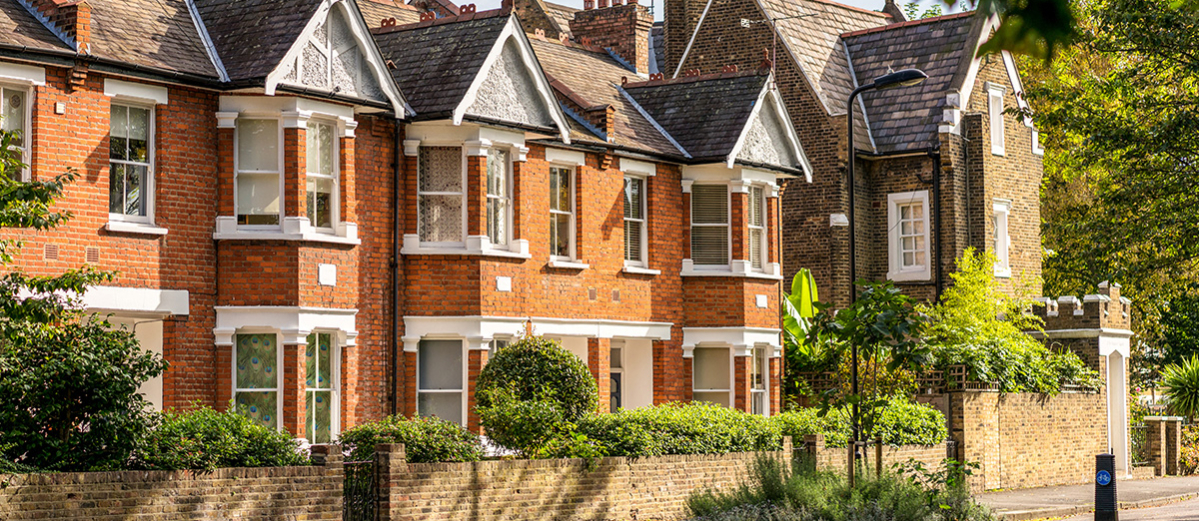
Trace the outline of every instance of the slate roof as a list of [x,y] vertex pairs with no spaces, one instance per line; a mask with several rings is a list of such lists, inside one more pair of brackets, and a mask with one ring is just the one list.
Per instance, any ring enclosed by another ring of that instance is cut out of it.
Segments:
[[210,36],[232,81],[264,78],[275,69],[299,37],[305,27],[315,14],[321,0],[195,0],[196,7],[205,23]]
[[91,31],[91,53],[96,56],[133,64],[149,66],[215,78],[219,75],[206,50],[184,0],[87,0],[92,7]]
[[52,50],[73,51],[70,47],[52,33],[35,18],[16,0],[0,0],[0,44]]
[[659,21],[654,23],[651,29],[650,38],[653,52],[650,57],[652,64],[650,68],[650,73],[663,72],[661,69],[666,65],[665,56],[666,44],[664,36],[664,23]]
[[647,82],[628,85],[626,89],[650,116],[660,125],[697,161],[701,159],[723,160],[727,158],[747,124],[755,104],[769,77],[754,73],[723,74],[718,77],[702,77],[684,78],[662,82]]
[[400,0],[358,0],[357,5],[362,14],[368,28],[374,28],[381,27],[381,20],[395,18],[398,26],[420,22],[420,11],[415,8],[404,3]]
[[376,41],[385,59],[391,60],[396,66],[391,72],[412,109],[416,112],[415,120],[447,119],[463,99],[473,80],[478,76],[483,63],[509,19],[508,14],[500,10],[492,10],[383,29],[372,29]]
[[[544,40],[531,37],[530,41],[544,72],[556,82],[560,82],[591,105],[611,105],[616,109],[614,131],[610,137],[615,145],[636,149],[652,153],[681,157],[680,152],[650,122],[640,115],[635,106],[622,95],[617,87],[626,78],[637,79],[632,73],[601,49],[588,49],[575,44],[563,44],[556,40]],[[602,141],[568,116],[572,128],[571,141]]]
[[880,91],[866,91],[861,95],[867,111],[877,153],[882,154],[927,149],[937,142],[938,123],[941,118],[947,92],[953,89],[952,82],[959,70],[968,63],[974,48],[971,32],[978,20],[972,11],[939,17],[896,24],[881,28],[842,35],[850,51],[854,71],[860,84],[865,84],[893,69],[918,68],[930,77],[918,86]]
[[569,22],[574,19],[575,15],[580,9],[564,5],[545,2],[545,7],[544,11],[547,16],[559,26],[561,32],[565,34],[569,37],[572,37],[571,27]]

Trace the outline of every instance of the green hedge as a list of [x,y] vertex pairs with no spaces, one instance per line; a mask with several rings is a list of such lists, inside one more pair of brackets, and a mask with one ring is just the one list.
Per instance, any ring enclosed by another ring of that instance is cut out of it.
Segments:
[[[942,443],[947,437],[946,419],[940,411],[924,404],[918,404],[901,397],[893,397],[885,406],[880,408],[872,432],[869,428],[869,421],[863,421],[864,431],[867,437],[881,436],[885,444],[896,446],[907,445],[932,445]],[[826,446],[833,447],[846,447],[852,430],[852,421],[849,408],[831,409],[821,418],[818,408],[800,408],[771,418],[778,423],[782,435],[791,436],[797,445],[805,435],[824,433]]]
[[258,467],[307,465],[309,460],[298,451],[297,444],[288,433],[263,426],[232,410],[220,412],[208,407],[185,412],[167,411],[160,414],[158,425],[150,431],[135,451],[130,468],[141,470],[210,470],[227,467]]
[[576,431],[602,444],[610,456],[654,456],[672,454],[715,454],[767,450],[778,450],[781,446],[781,437],[777,424],[766,418],[707,403],[673,403],[660,406],[623,410],[617,413],[588,416],[578,423]]
[[350,450],[349,461],[373,460],[376,443],[404,443],[407,461],[414,463],[479,461],[484,455],[480,437],[455,423],[435,418],[409,418],[390,416],[382,420],[362,424],[349,429],[342,433],[338,442],[346,449]]

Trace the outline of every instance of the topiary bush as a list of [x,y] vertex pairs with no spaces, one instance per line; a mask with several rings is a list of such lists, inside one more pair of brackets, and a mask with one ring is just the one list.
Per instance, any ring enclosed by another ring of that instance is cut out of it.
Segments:
[[498,350],[479,375],[476,386],[476,403],[484,408],[491,404],[494,389],[509,389],[515,399],[529,401],[551,401],[558,405],[566,421],[575,422],[598,408],[598,390],[587,365],[578,357],[561,347],[558,342],[540,337],[529,336]]
[[578,423],[576,431],[604,445],[609,455],[635,457],[674,454],[717,454],[781,449],[781,435],[777,424],[767,418],[708,403],[677,403],[626,410],[611,414],[590,415]]
[[158,423],[139,445],[129,466],[137,470],[198,470],[211,471],[218,468],[237,467],[300,466],[309,464],[308,458],[299,452],[297,443],[288,433],[263,426],[232,408],[224,412],[217,411],[209,407],[202,407],[191,411],[181,412],[170,410],[160,413]]
[[344,448],[350,450],[349,459],[353,461],[373,460],[377,443],[404,443],[407,461],[414,463],[479,461],[485,453],[479,436],[454,423],[437,418],[423,417],[409,419],[401,416],[390,416],[382,420],[361,424],[343,432],[338,441]]

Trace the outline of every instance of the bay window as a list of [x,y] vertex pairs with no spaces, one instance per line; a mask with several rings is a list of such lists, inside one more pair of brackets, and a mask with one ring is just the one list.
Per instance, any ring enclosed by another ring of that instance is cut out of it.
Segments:
[[281,354],[278,343],[278,336],[272,332],[265,334],[236,334],[234,341],[234,402],[240,412],[259,424],[272,429],[278,429],[282,403],[279,399]]
[[465,369],[463,351],[463,342],[459,340],[420,340],[417,355],[417,411],[420,416],[436,417],[465,426]]
[[512,182],[510,152],[504,148],[490,148],[487,155],[486,176],[486,200],[487,234],[492,245],[508,245],[510,236],[511,207],[510,186]]
[[237,224],[253,226],[278,226],[281,221],[283,209],[281,200],[282,184],[281,166],[282,134],[279,121],[274,119],[256,119],[238,118],[236,126],[236,186]]
[[726,347],[696,347],[693,352],[693,401],[709,402],[727,407],[731,405],[730,399],[731,387],[731,376],[730,349]]
[[573,169],[567,167],[551,166],[550,171],[550,253],[552,259],[567,260],[574,258],[575,253],[575,236],[574,173]]
[[464,168],[463,151],[460,147],[420,147],[418,161],[418,206],[419,210],[418,229],[421,243],[462,243],[464,234],[465,212]]
[[764,260],[767,254],[766,217],[766,202],[763,186],[754,186],[749,189],[748,206],[748,221],[749,255],[750,264],[753,269],[762,270],[764,266]]
[[153,188],[153,109],[113,103],[110,110],[110,134],[109,159],[110,165],[109,208],[110,219],[120,220],[149,221],[151,217]]
[[697,184],[692,186],[691,197],[691,258],[695,266],[729,266],[729,191],[727,185],[705,185]]
[[306,142],[307,216],[311,225],[322,231],[332,232],[336,224],[336,214],[338,210],[337,177],[337,147],[336,126],[323,122],[311,121],[307,123]]
[[337,406],[336,370],[338,357],[336,352],[337,346],[334,342],[334,334],[321,332],[310,334],[307,338],[307,346],[305,355],[306,367],[306,388],[305,392],[306,404],[306,439],[312,444],[330,443],[337,434],[336,418]]
[[624,246],[626,263],[638,266],[646,266],[645,252],[646,244],[646,206],[645,179],[640,177],[626,176],[624,180]]

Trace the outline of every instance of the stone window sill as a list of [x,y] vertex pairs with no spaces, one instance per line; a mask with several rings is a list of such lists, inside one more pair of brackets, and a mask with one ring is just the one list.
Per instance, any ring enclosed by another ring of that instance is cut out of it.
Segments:
[[419,236],[415,234],[406,234],[403,238],[403,244],[401,250],[401,255],[452,255],[498,257],[503,258],[528,259],[533,258],[528,252],[528,241],[521,239],[512,240],[511,249],[495,249],[486,236],[469,236],[465,244],[445,245],[429,245],[421,243]]
[[159,236],[164,236],[168,234],[168,229],[149,223],[145,223],[121,221],[109,221],[105,226],[106,230],[112,233],[135,234]]
[[555,269],[584,270],[591,268],[589,264],[574,261],[562,260],[556,260],[552,259],[547,263],[548,267]]
[[653,269],[637,266],[625,265],[622,271],[625,273],[637,275],[643,275],[656,276],[661,274],[660,270]]
[[680,275],[686,277],[725,277],[754,278],[779,281],[783,280],[779,263],[767,263],[765,270],[756,270],[750,267],[749,261],[735,260],[727,267],[714,267],[707,269],[696,269],[691,259],[684,259]]
[[217,217],[217,227],[213,235],[213,240],[267,240],[312,242],[356,246],[362,243],[357,237],[357,225],[353,223],[339,223],[335,233],[323,233],[310,226],[307,218],[299,217],[285,217],[282,228],[275,230],[248,230],[238,228],[235,217]]

